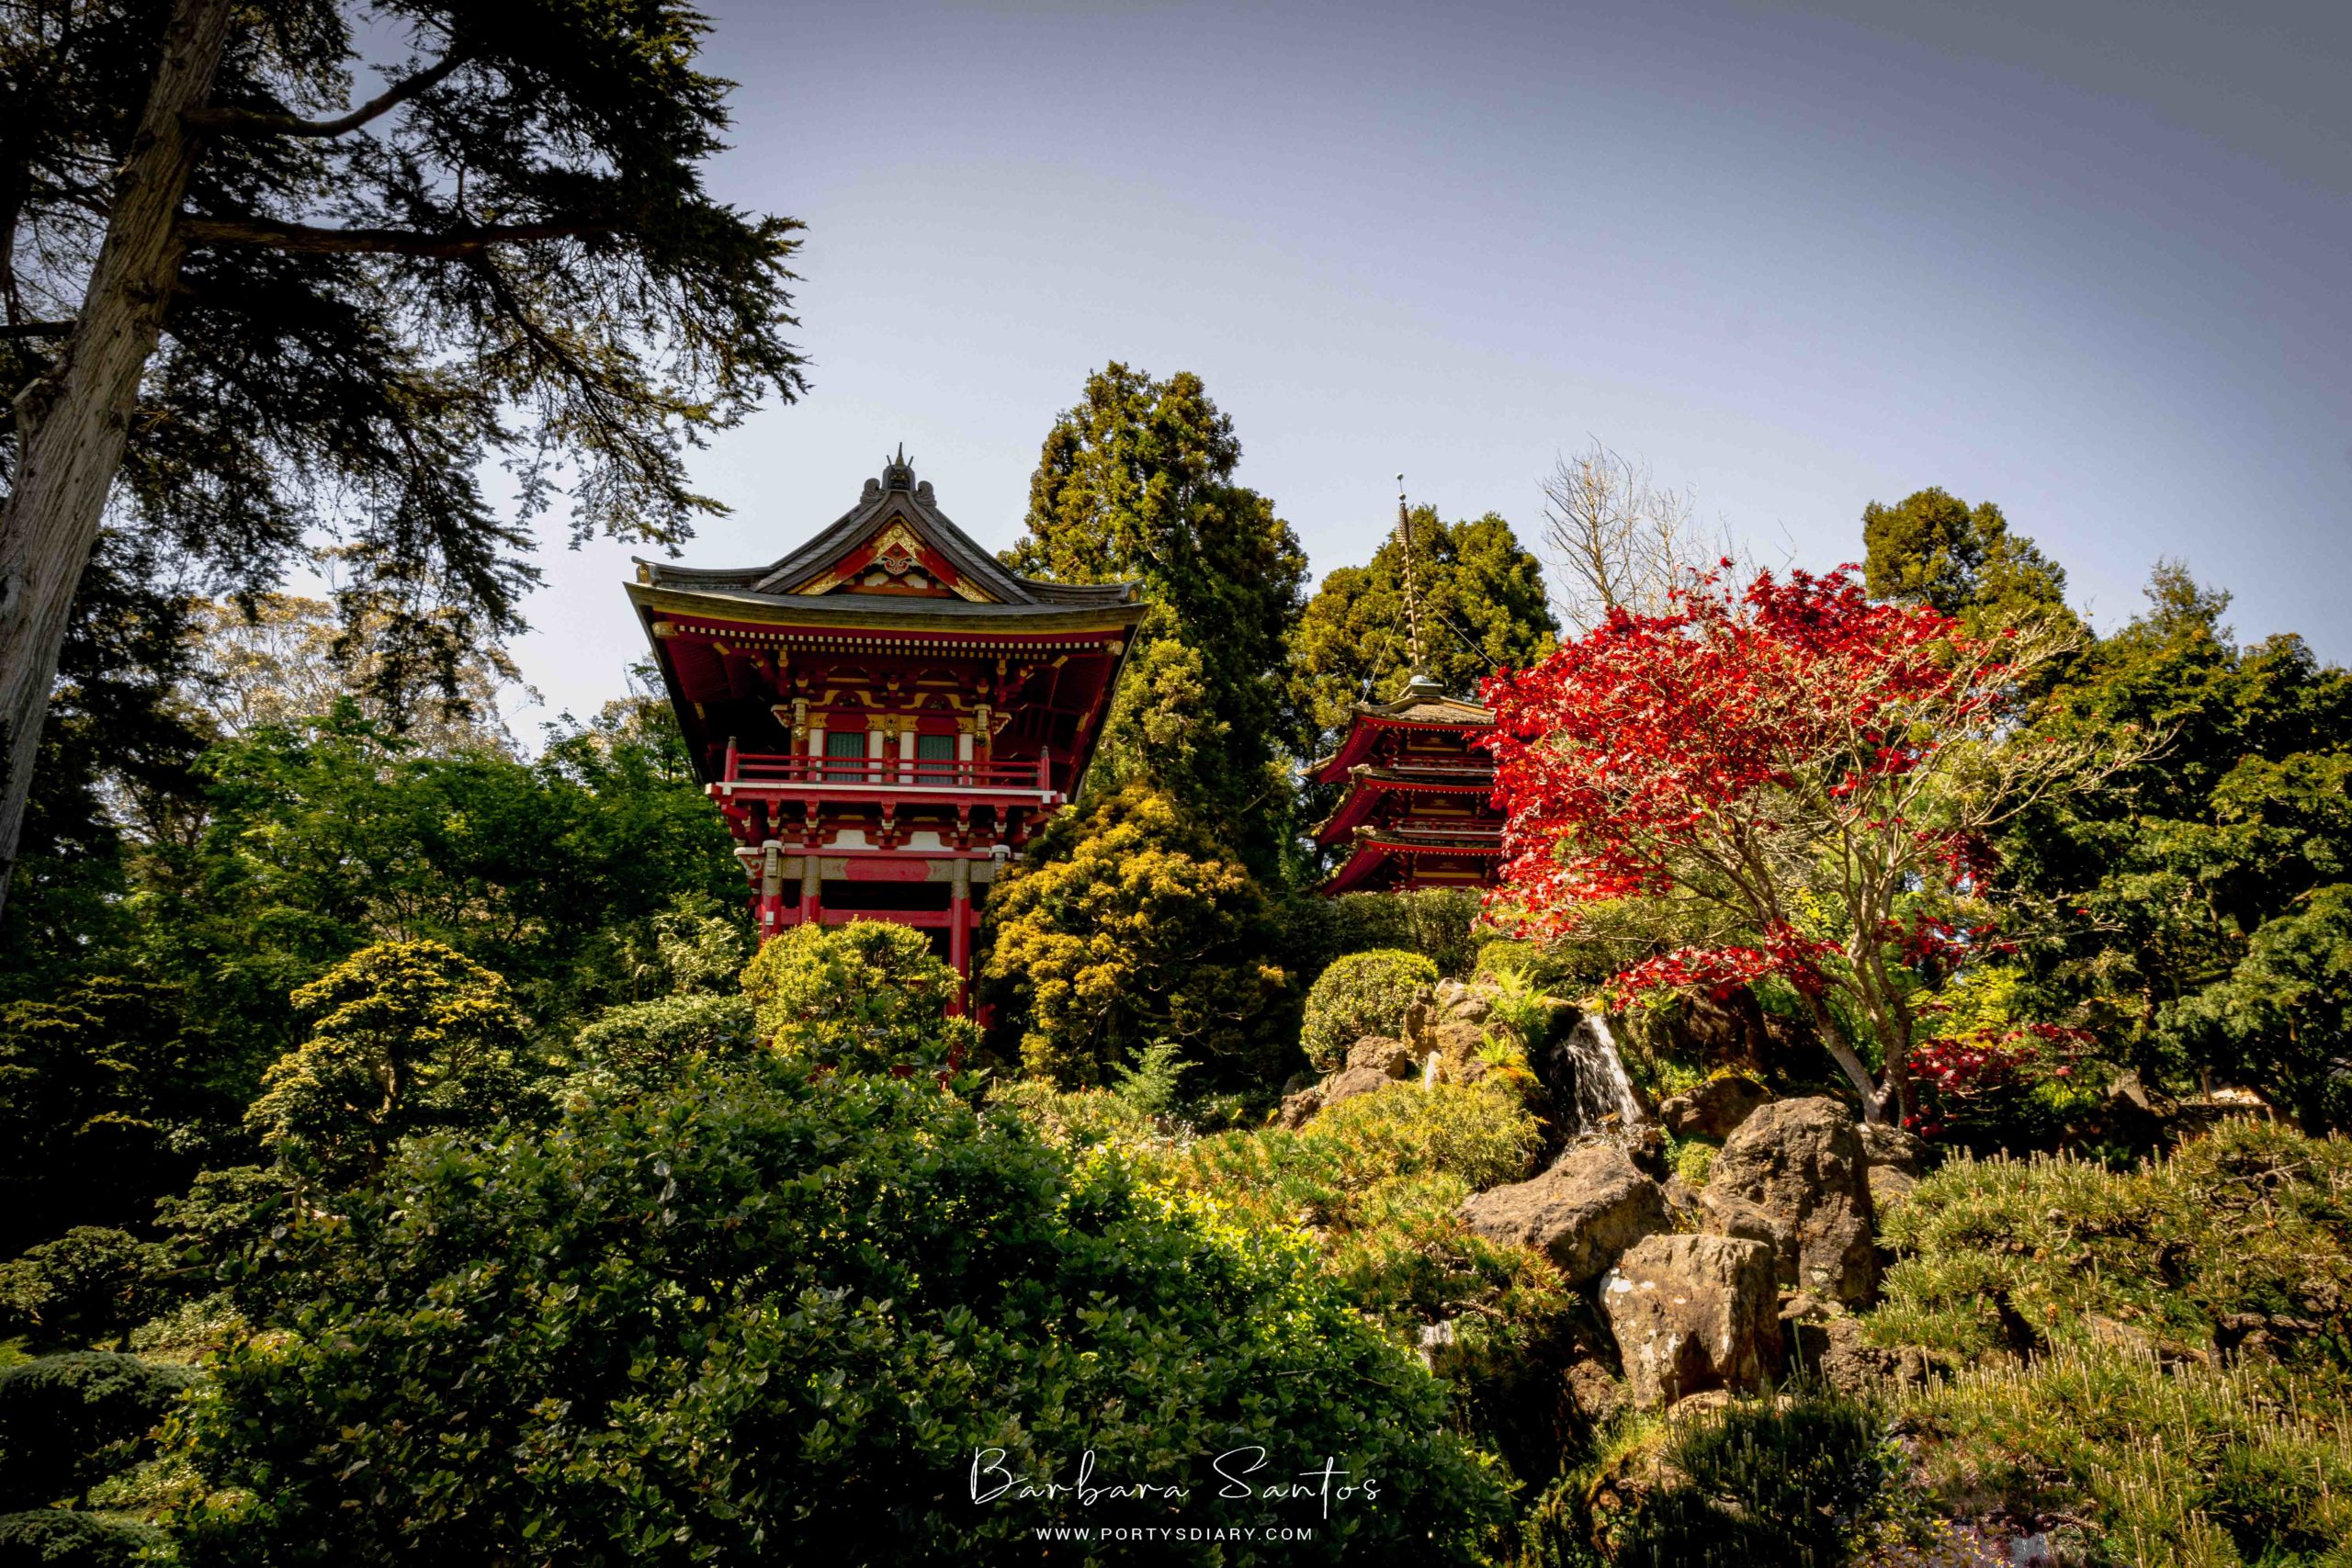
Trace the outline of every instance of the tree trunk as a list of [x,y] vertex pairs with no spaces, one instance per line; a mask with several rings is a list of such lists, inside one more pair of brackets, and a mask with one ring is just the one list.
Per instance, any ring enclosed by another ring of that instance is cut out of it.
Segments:
[[177,0],[148,102],[117,183],[107,228],[76,323],[49,372],[17,396],[18,446],[15,488],[0,509],[0,908],[15,867],[39,740],[74,596],[96,544],[146,366],[158,343],[163,317],[177,279],[183,247],[175,227],[198,150],[182,115],[205,104],[231,24],[232,0]]
[[1893,1085],[1880,1086],[1847,1038],[1825,1002],[1807,995],[1804,999],[1825,1047],[1860,1095],[1864,1122],[1882,1122],[1889,1120],[1889,1101]]

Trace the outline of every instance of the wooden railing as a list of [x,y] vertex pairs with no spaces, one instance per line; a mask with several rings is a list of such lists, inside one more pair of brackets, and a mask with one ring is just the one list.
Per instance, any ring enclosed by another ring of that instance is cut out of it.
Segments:
[[788,787],[888,787],[950,790],[967,789],[1052,793],[1051,751],[1046,750],[1033,761],[1006,761],[883,757],[831,757],[739,752],[729,745],[723,778],[725,783]]

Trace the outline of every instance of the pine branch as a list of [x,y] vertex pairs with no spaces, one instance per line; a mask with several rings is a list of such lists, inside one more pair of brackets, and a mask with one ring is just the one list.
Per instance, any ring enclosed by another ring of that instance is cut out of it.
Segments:
[[263,113],[241,108],[207,107],[187,111],[183,118],[190,126],[206,131],[234,136],[283,135],[322,138],[334,138],[367,124],[401,104],[437,85],[474,57],[472,51],[458,51],[433,65],[393,85],[378,96],[334,119],[311,121],[289,115]]
[[181,220],[180,233],[190,245],[256,246],[300,254],[390,254],[436,259],[458,259],[479,255],[498,245],[611,233],[618,225],[608,220],[586,220],[533,224],[471,226],[435,234],[405,230],[323,228],[254,218],[191,219]]

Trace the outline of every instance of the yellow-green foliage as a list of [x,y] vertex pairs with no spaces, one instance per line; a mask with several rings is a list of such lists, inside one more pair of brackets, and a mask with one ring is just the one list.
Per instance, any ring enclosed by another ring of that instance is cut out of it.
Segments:
[[310,1040],[275,1063],[263,1077],[263,1095],[246,1111],[246,1125],[276,1151],[316,1161],[328,1170],[345,1173],[379,1165],[399,1136],[429,1129],[486,1125],[516,1110],[528,1081],[516,1058],[529,1026],[503,979],[437,942],[382,942],[362,949],[292,997],[297,1009],[315,1018]]
[[1948,1161],[1885,1217],[1882,1238],[1903,1257],[1888,1275],[1873,1337],[1885,1343],[1922,1344],[1968,1357],[2009,1344],[2018,1330],[2003,1327],[2002,1303],[2039,1337],[2082,1339],[2094,1314],[2188,1346],[2209,1345],[2220,1315],[2248,1311],[2326,1320],[2352,1305],[2352,1142],[2312,1139],[2273,1123],[2235,1119],[2162,1161],[2128,1174],[2065,1157]]
[[1138,787],[1123,791],[1050,829],[1045,857],[1013,870],[990,895],[991,940],[984,975],[1004,1015],[1024,1022],[1018,1049],[1024,1070],[1067,1088],[1101,1085],[1154,1039],[1171,1039],[1198,1061],[1257,1062],[1273,1049],[1271,1026],[1290,976],[1268,958],[1275,938],[1264,893],[1248,870],[1168,795]]
[[[2150,1568],[2343,1568],[2352,1539],[2352,1348],[2343,1341],[2344,1309],[2352,1299],[2352,1145],[2243,1119],[2185,1145],[2172,1156],[2127,1173],[2066,1158],[1951,1160],[1883,1218],[1883,1238],[1903,1255],[1886,1277],[1884,1303],[1865,1325],[1871,1340],[1942,1351],[1951,1376],[1905,1399],[1928,1479],[1943,1506],[1969,1516],[1991,1509],[2077,1518],[2090,1559]],[[2233,1355],[2216,1328],[2241,1312],[2313,1325]]]
[[2248,1568],[2255,1564],[2340,1568],[2352,1555],[2352,1412],[2325,1382],[2260,1362],[2222,1367],[2197,1360],[2166,1366],[2153,1351],[2068,1346],[2028,1362],[2000,1357],[1972,1364],[1951,1380],[1907,1400],[1906,1423],[1920,1436],[1926,1480],[1945,1506],[1967,1515],[2000,1508],[2017,1517],[2060,1515],[2087,1521],[2104,1561],[2143,1568]]
[[1468,1193],[1525,1176],[1540,1142],[1540,1131],[1514,1094],[1490,1087],[1404,1083],[1331,1106],[1296,1133],[1278,1128],[1222,1134],[1158,1154],[1153,1166],[1166,1179],[1209,1194],[1230,1210],[1262,1224],[1305,1227],[1316,1235],[1328,1269],[1344,1280],[1362,1307],[1376,1315],[1426,1321],[1453,1315],[1470,1301],[1517,1310],[1547,1301],[1559,1291],[1550,1269],[1522,1251],[1494,1247],[1461,1230],[1452,1213]]
[[756,1030],[781,1050],[806,1054],[814,1061],[860,1071],[876,1071],[907,1063],[931,1064],[944,1058],[953,1041],[969,1026],[944,1015],[957,981],[954,971],[933,953],[928,939],[919,931],[884,921],[854,920],[840,927],[797,926],[767,942],[742,972],[741,986],[753,1003]]
[[1440,977],[1435,964],[1419,953],[1395,949],[1377,949],[1348,954],[1333,961],[1316,980],[1307,996],[1300,1043],[1310,1061],[1322,1072],[1339,1068],[1354,1041],[1368,1035],[1396,1036],[1401,1032],[1406,1011],[1417,996]]

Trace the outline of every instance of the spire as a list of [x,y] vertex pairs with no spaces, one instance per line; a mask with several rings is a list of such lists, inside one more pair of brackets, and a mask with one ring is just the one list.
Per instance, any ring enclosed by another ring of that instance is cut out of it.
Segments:
[[1404,489],[1404,474],[1396,476],[1399,486],[1397,530],[1404,555],[1403,582],[1407,607],[1410,671],[1413,676],[1419,677],[1426,667],[1410,515]]

